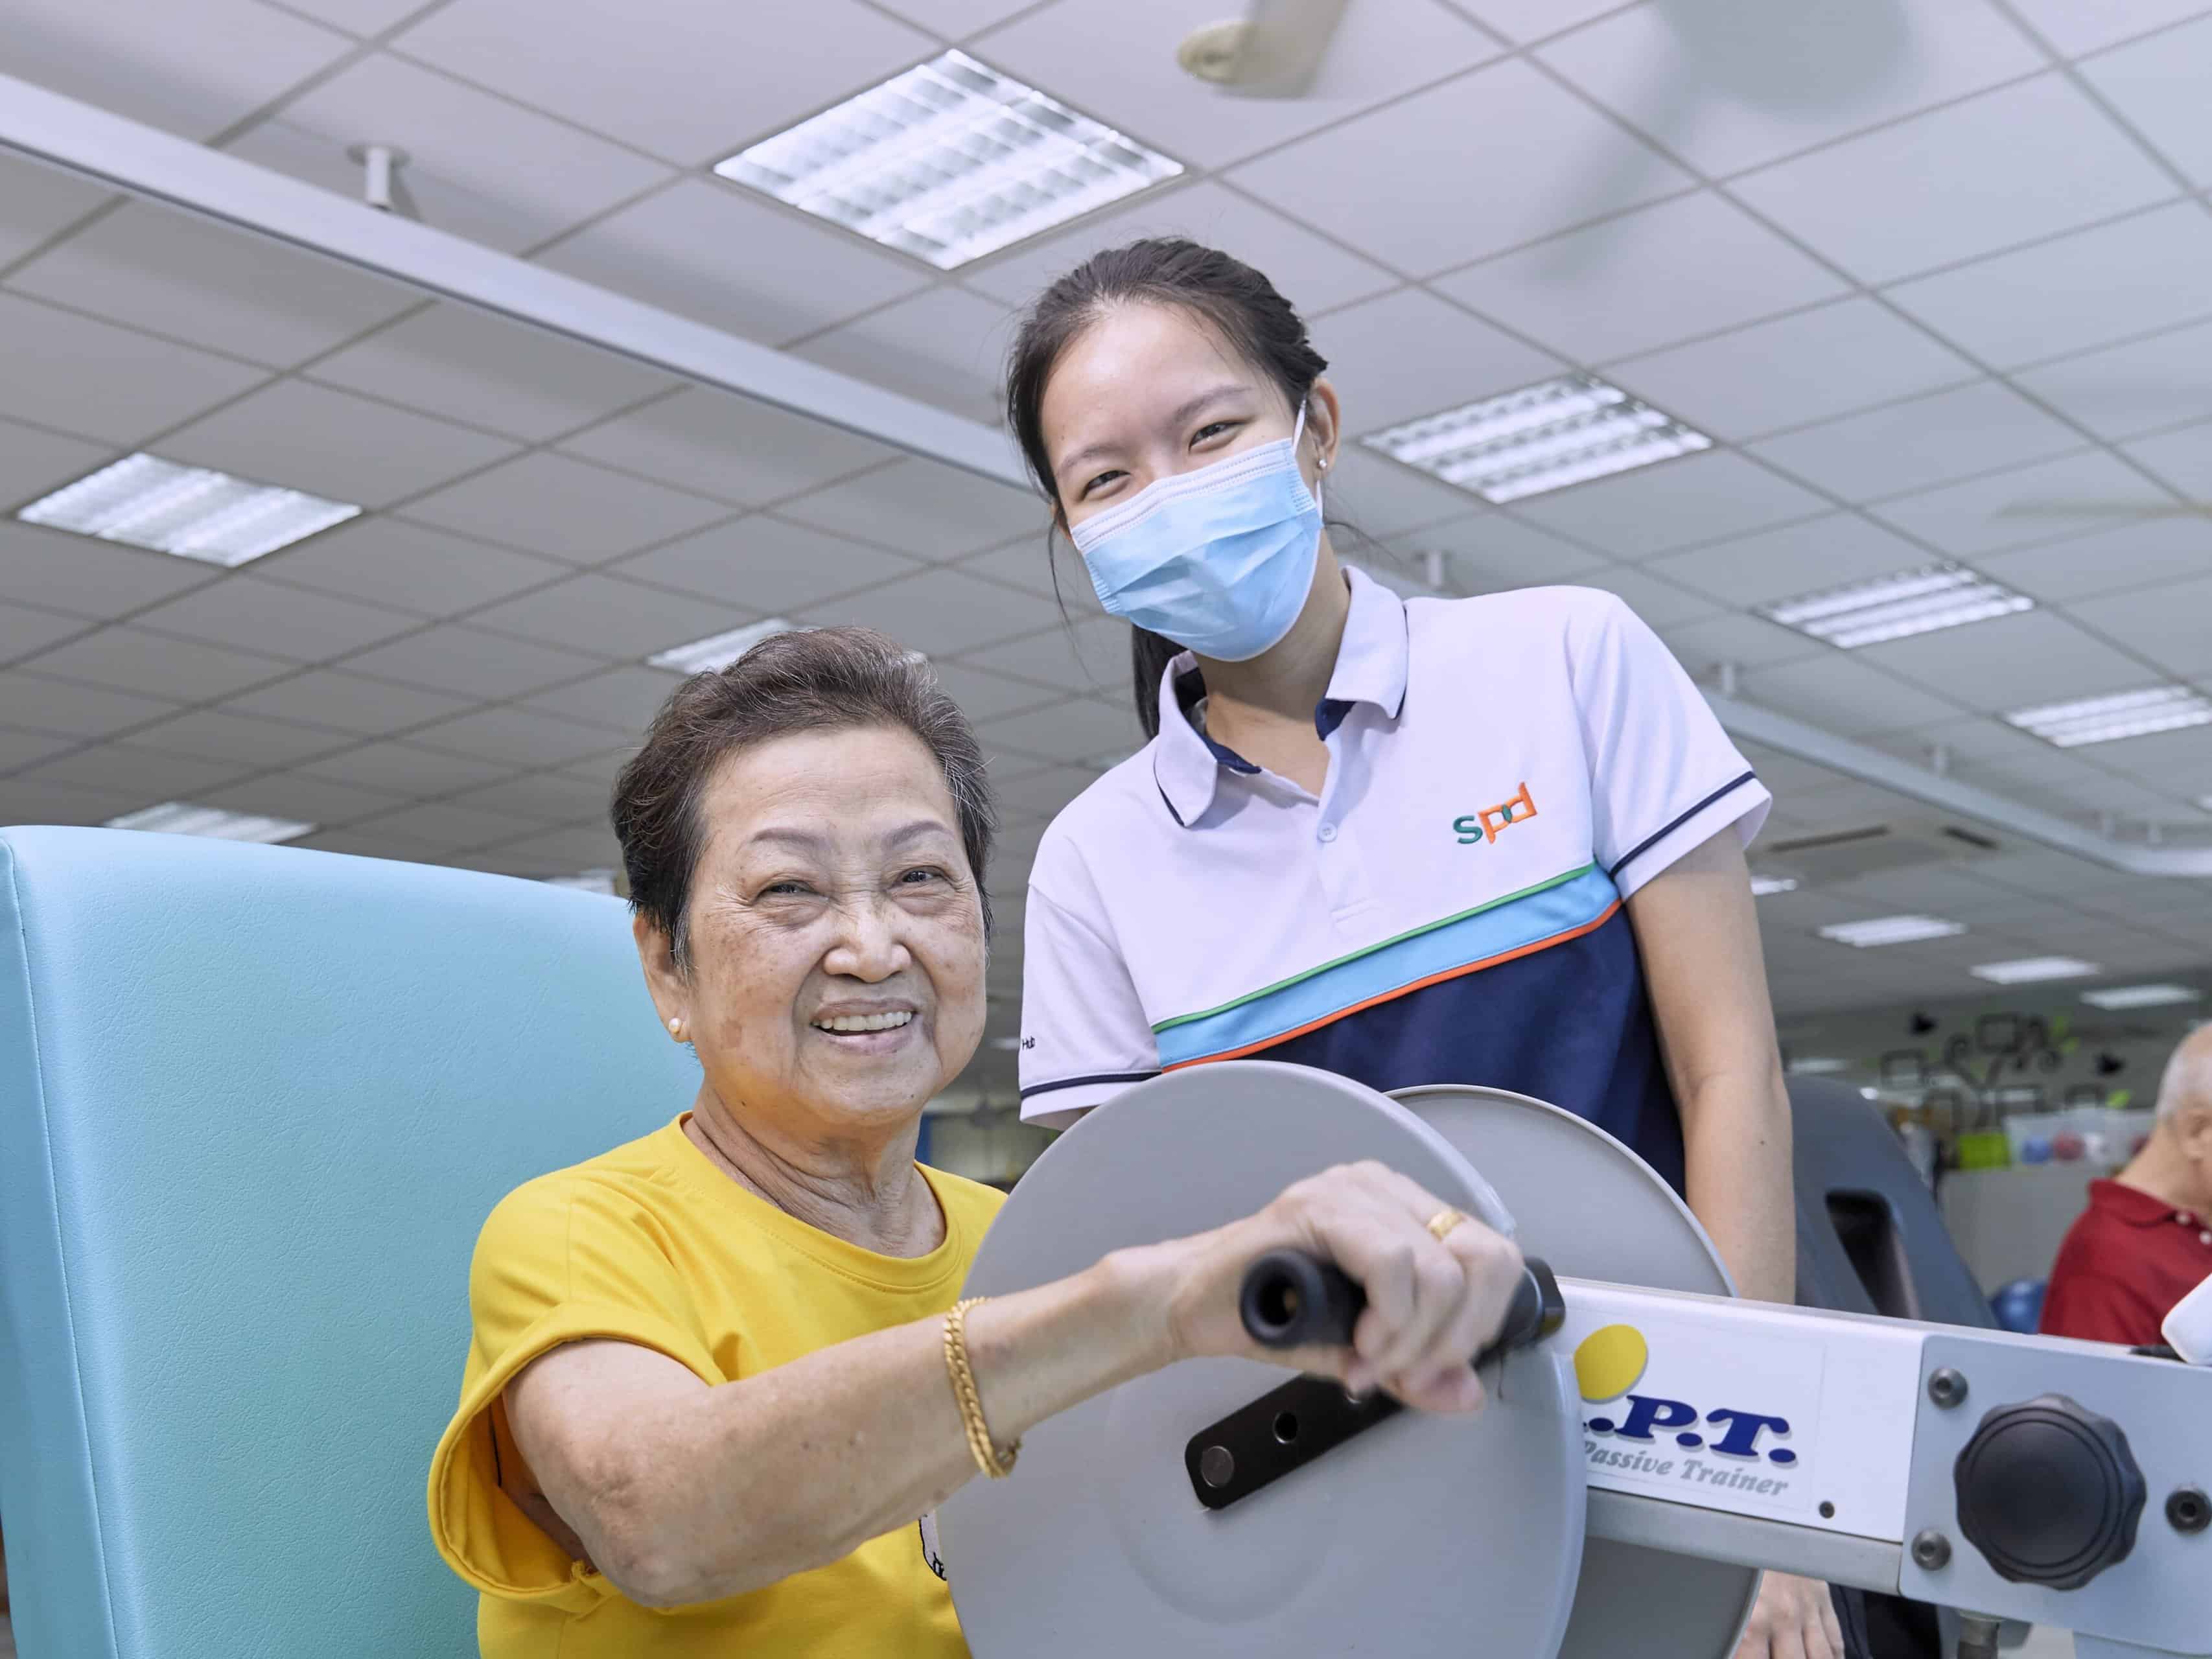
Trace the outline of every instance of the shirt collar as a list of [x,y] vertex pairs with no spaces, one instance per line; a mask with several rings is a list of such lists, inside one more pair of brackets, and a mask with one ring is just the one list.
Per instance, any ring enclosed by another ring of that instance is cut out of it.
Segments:
[[2135,1227],[2149,1227],[2179,1219],[2185,1212],[2155,1195],[2116,1180],[2100,1179],[2091,1182],[2088,1194],[2091,1205],[2118,1222]]
[[[1326,738],[1353,704],[1368,702],[1394,720],[1401,710],[1407,680],[1408,632],[1404,601],[1356,568],[1345,566],[1350,603],[1337,659],[1322,702],[1316,710],[1316,728]],[[1153,773],[1163,801],[1177,823],[1187,827],[1196,823],[1211,805],[1222,770],[1249,771],[1257,769],[1204,735],[1193,723],[1182,691],[1188,677],[1195,690],[1196,661],[1186,652],[1171,661],[1164,672],[1158,694],[1159,730],[1153,753]]]

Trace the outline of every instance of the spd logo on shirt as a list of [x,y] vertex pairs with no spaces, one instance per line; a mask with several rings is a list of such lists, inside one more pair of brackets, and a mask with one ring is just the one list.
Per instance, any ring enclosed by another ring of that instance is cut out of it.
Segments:
[[1486,845],[1494,842],[1503,830],[1539,815],[1525,780],[1515,796],[1474,814],[1456,817],[1452,827],[1462,846],[1480,841]]

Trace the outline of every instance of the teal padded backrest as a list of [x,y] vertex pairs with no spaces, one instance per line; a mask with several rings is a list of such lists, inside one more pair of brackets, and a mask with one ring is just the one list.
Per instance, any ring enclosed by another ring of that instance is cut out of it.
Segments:
[[468,1340],[466,1272],[475,1232],[498,1197],[521,1181],[643,1133],[689,1105],[697,1073],[654,1021],[619,901],[488,874],[169,836],[71,829],[0,830],[0,1492],[18,1643],[24,1659],[456,1659],[475,1653],[474,1601],[429,1544],[423,1495],[428,1456],[456,1398]]

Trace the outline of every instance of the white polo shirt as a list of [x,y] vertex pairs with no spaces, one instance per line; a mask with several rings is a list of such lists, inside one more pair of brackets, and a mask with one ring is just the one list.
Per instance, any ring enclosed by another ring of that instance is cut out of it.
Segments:
[[1576,1111],[1617,1134],[1680,1187],[1681,1137],[1623,900],[1683,854],[1731,824],[1747,844],[1771,799],[1670,653],[1620,599],[1599,591],[1555,586],[1461,600],[1402,599],[1351,569],[1349,618],[1327,696],[1315,713],[1329,763],[1321,796],[1237,757],[1193,726],[1188,710],[1203,690],[1188,653],[1170,665],[1162,684],[1160,736],[1072,801],[1047,830],[1034,863],[1027,904],[1020,1069],[1024,1118],[1059,1127],[1132,1083],[1181,1066],[1255,1054],[1321,1066],[1382,1088],[1466,1082],[1514,1089]]

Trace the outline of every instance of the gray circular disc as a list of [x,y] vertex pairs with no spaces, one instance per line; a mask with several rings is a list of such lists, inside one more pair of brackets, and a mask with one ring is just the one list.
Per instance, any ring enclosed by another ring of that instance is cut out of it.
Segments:
[[[1712,1295],[1735,1295],[1733,1281],[1704,1230],[1671,1188],[1625,1145],[1590,1122],[1547,1103],[1508,1091],[1462,1085],[1431,1085],[1394,1093],[1480,1170],[1516,1218],[1518,1243],[1526,1254],[1544,1258],[1559,1274],[1593,1280]],[[1759,1571],[1593,1538],[1585,1542],[1583,1582],[1559,1659],[1729,1659],[1759,1589]]]
[[[1189,1361],[1125,1384],[1030,1431],[1010,1480],[970,1482],[939,1510],[941,1553],[964,1632],[976,1659],[1128,1659],[1131,1655],[1313,1656],[1479,1652],[1487,1659],[1553,1659],[1565,1629],[1582,1553],[1583,1457],[1571,1362],[1549,1354],[1516,1357],[1503,1392],[1472,1419],[1401,1413],[1224,1511],[1207,1511],[1191,1492],[1183,1449],[1191,1434],[1289,1379],[1285,1370],[1244,1359]],[[1027,1172],[990,1230],[968,1279],[967,1295],[1005,1294],[1079,1273],[1113,1249],[1204,1231],[1255,1212],[1295,1181],[1341,1162],[1375,1158],[1492,1225],[1511,1224],[1492,1189],[1440,1136],[1380,1093],[1312,1069],[1249,1060],[1191,1068],[1135,1087],[1079,1122]]]

